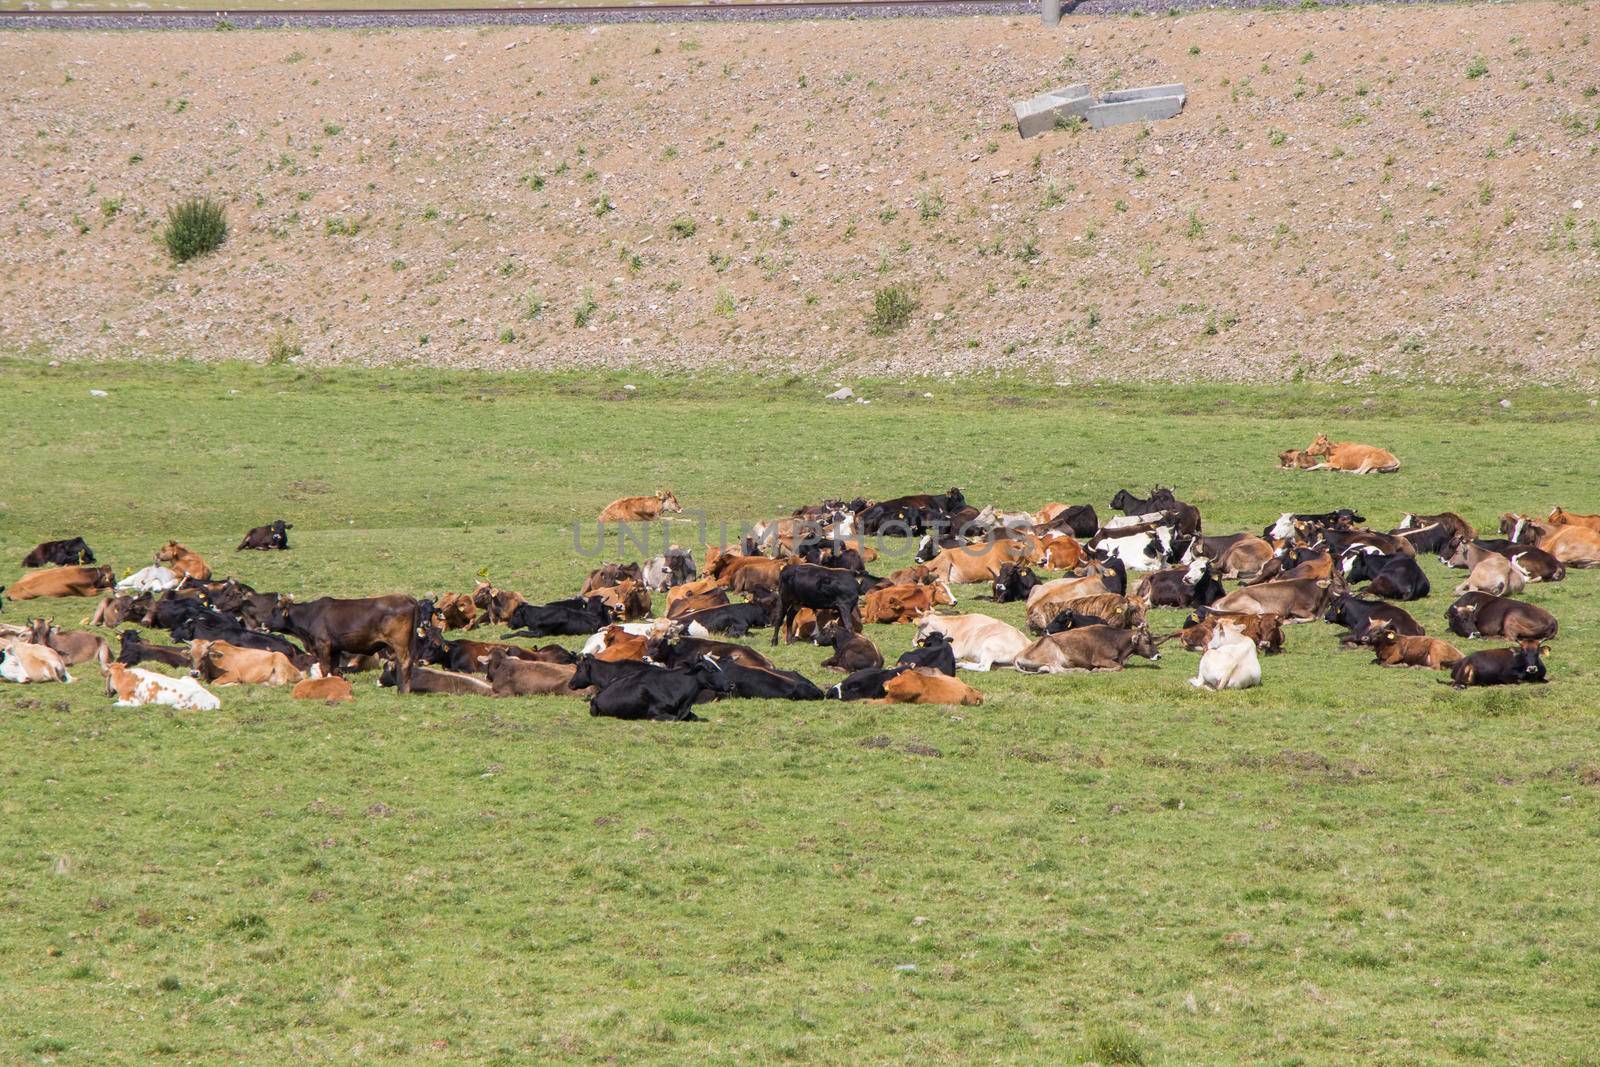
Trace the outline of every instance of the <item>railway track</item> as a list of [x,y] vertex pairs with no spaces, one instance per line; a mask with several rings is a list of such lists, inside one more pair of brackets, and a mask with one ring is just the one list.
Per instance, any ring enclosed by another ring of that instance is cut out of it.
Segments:
[[95,30],[126,29],[214,30],[220,27],[247,29],[312,28],[353,28],[476,25],[555,25],[651,22],[752,21],[962,16],[1031,13],[1038,10],[1036,0],[797,0],[793,2],[679,3],[628,5],[580,5],[513,8],[499,7],[279,10],[253,9],[215,11],[95,10],[0,10],[0,29]]

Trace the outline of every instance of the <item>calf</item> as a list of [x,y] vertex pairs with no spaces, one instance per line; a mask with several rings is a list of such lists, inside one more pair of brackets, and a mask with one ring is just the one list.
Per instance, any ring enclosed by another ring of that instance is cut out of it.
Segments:
[[436,608],[441,629],[448,631],[472,628],[478,609],[470,594],[447,592],[437,599]]
[[23,641],[15,641],[0,647],[0,678],[19,683],[61,682],[70,683],[72,679],[61,656],[53,649],[47,646]]
[[486,582],[481,582],[475,587],[472,597],[473,604],[481,614],[467,628],[474,629],[484,624],[503,625],[508,623],[513,612],[526,602],[521,595],[511,591],[498,589]]
[[1359,550],[1344,558],[1343,568],[1345,580],[1351,584],[1369,581],[1367,593],[1389,600],[1409,601],[1425,599],[1431,591],[1430,581],[1412,556],[1389,555]]
[[506,636],[533,638],[561,635],[586,635],[599,631],[613,621],[613,612],[601,598],[573,598],[544,605],[521,604],[512,613],[507,623],[518,630]]
[[658,491],[652,496],[640,496],[619,498],[606,506],[599,514],[598,521],[602,523],[643,522],[653,521],[665,513],[681,513],[683,509],[672,491],[664,489]]
[[606,664],[587,658],[581,659],[569,684],[574,688],[596,687],[596,691],[589,699],[591,715],[659,721],[700,721],[691,709],[705,694],[711,697],[730,694],[734,691],[733,683],[716,662],[706,656],[688,668],[670,669],[644,663]]
[[1236,624],[1223,622],[1212,636],[1198,666],[1197,676],[1189,681],[1192,686],[1217,691],[1225,689],[1244,689],[1261,685],[1261,670],[1256,643]]
[[1031,673],[1054,673],[1072,670],[1122,670],[1129,656],[1137,654],[1153,661],[1161,657],[1156,643],[1147,630],[1128,630],[1106,626],[1091,626],[1041,637],[1016,656],[1015,663],[1018,670]]
[[155,562],[166,566],[181,577],[188,577],[204,581],[211,577],[211,569],[198,554],[175,541],[169,541],[158,549],[155,555]]
[[939,632],[931,632],[922,638],[917,646],[903,653],[898,657],[897,667],[920,667],[935,670],[953,677],[956,673],[957,667],[954,649],[946,635]]
[[1446,616],[1451,632],[1463,637],[1500,636],[1519,641],[1540,641],[1555,637],[1559,624],[1552,614],[1544,609],[1528,603],[1481,592],[1472,592],[1462,596],[1447,609]]
[[953,677],[927,668],[912,668],[898,673],[883,682],[884,695],[871,701],[880,704],[917,704],[975,706],[983,704],[982,694]]
[[117,698],[115,704],[120,707],[133,707],[156,704],[189,710],[217,710],[221,705],[220,700],[191,677],[170,677],[135,667],[127,667],[119,663],[108,665],[105,677],[106,694]]
[[1438,670],[1451,669],[1464,655],[1454,646],[1437,638],[1399,635],[1385,624],[1380,624],[1368,632],[1367,641],[1375,651],[1375,664],[1391,667],[1414,667]]
[[175,589],[180,585],[182,579],[170,569],[160,565],[153,564],[138,570],[116,583],[115,589],[119,592],[148,593],[157,593]]
[[1548,654],[1549,647],[1534,640],[1522,640],[1516,647],[1481,651],[1463,657],[1452,666],[1451,683],[1456,690],[1474,686],[1490,686],[1512,684],[1540,684],[1546,682],[1546,670],[1540,654]]
[[194,641],[191,647],[193,668],[202,679],[218,686],[242,684],[274,686],[299,683],[306,676],[281,652],[242,648],[223,641]]
[[882,653],[872,641],[864,635],[851,632],[847,627],[830,626],[822,636],[830,638],[833,651],[832,655],[822,661],[821,667],[851,673],[862,669],[881,668],[884,663]]
[[117,662],[130,667],[146,661],[150,661],[173,667],[189,669],[193,661],[190,646],[172,646],[151,644],[145,641],[139,630],[127,630],[121,634]]
[[893,668],[866,668],[855,672],[825,691],[824,698],[845,701],[857,701],[885,697],[885,684],[913,667],[898,666]]
[[[777,607],[771,644],[777,645],[780,633],[788,629],[802,606],[816,610],[830,609],[836,612],[841,625],[849,627],[856,615],[859,592],[856,577],[847,571],[800,563],[783,568],[779,575]],[[792,643],[793,635],[791,631],[787,639]]]
[[114,585],[114,572],[110,566],[89,566],[68,565],[30,572],[20,577],[8,587],[0,587],[0,593],[6,593],[14,602],[40,598],[75,597],[92,597]]
[[403,594],[357,599],[338,599],[325,597],[302,604],[282,604],[273,611],[268,623],[269,630],[298,637],[315,657],[324,674],[333,674],[343,654],[370,655],[385,650],[399,667],[397,682],[401,694],[410,692],[412,668],[419,639],[427,637],[432,605]]
[[81,536],[68,539],[49,541],[38,544],[24,556],[20,566],[24,568],[34,568],[50,565],[66,566],[79,565],[92,565],[96,563],[95,555]]
[[278,519],[269,524],[251,529],[236,548],[236,551],[251,550],[272,551],[270,550],[284,551],[290,548],[286,532],[294,527],[282,519]]
[[575,664],[563,664],[529,661],[511,654],[504,648],[498,648],[481,660],[480,667],[485,671],[494,696],[554,695],[571,696],[586,695],[570,685],[577,668]]
[[344,678],[336,676],[307,678],[293,686],[291,697],[297,700],[321,700],[329,703],[348,702],[354,699],[353,687],[349,681]]

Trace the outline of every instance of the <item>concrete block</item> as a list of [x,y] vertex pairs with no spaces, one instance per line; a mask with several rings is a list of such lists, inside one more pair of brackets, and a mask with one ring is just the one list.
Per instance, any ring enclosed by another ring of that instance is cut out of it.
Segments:
[[1162,120],[1174,117],[1181,112],[1186,98],[1178,95],[1133,99],[1098,104],[1087,109],[1084,115],[1092,128],[1097,130],[1124,123]]
[[1099,96],[1099,103],[1106,104],[1137,100],[1174,96],[1182,98],[1186,97],[1186,87],[1180,83],[1168,84],[1110,91]]
[[1086,83],[1065,87],[1013,104],[1019,136],[1025,139],[1045,133],[1055,128],[1059,121],[1075,115],[1082,117],[1095,102]]

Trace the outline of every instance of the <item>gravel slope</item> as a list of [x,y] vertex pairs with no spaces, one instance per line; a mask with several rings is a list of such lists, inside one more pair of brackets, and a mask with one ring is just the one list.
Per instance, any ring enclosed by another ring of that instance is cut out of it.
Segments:
[[[304,361],[546,367],[598,364],[934,373],[1017,368],[1068,379],[1351,378],[1373,373],[1593,383],[1600,271],[1600,48],[1593,5],[1530,4],[1266,14],[1222,11],[1174,18],[1070,19],[1052,33],[1028,17],[730,25],[209,33],[31,33],[6,38],[13,71],[0,91],[5,136],[0,151],[0,347],[72,358],[124,355],[265,359],[270,344]],[[1169,123],[1017,140],[1008,100],[1076,79],[1101,87],[1182,80],[1192,89],[1187,111]],[[219,254],[177,269],[154,242],[167,204],[196,191],[227,200],[234,233]],[[892,284],[916,294],[908,326],[881,338],[868,330],[875,291]]]

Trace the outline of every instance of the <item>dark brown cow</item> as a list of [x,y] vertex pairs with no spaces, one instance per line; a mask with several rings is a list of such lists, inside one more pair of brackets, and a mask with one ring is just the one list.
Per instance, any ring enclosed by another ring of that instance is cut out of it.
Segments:
[[1186,650],[1204,653],[1217,626],[1224,622],[1240,627],[1244,635],[1255,642],[1259,650],[1269,653],[1276,653],[1282,650],[1284,638],[1280,617],[1270,614],[1225,613],[1219,614],[1207,612],[1200,619],[1193,615],[1187,618],[1183,629],[1162,639],[1162,641],[1176,638]]
[[598,589],[619,585],[621,582],[630,580],[643,583],[642,567],[637,563],[627,563],[609,562],[590,572],[583,585],[579,595],[586,596]]
[[481,582],[475,587],[471,600],[480,613],[476,619],[466,629],[475,629],[485,624],[500,625],[508,624],[514,612],[526,602],[521,595],[511,591],[498,589],[487,582]]
[[1447,621],[1452,632],[1464,637],[1501,636],[1514,640],[1545,640],[1555,636],[1558,629],[1557,619],[1547,610],[1525,602],[1481,592],[1470,592],[1457,599],[1447,611]]
[[70,566],[75,565],[91,565],[97,563],[94,554],[81,536],[69,539],[50,541],[38,544],[24,558],[20,566],[27,568],[34,568],[50,565]]
[[576,669],[576,665],[527,661],[508,654],[504,649],[498,649],[483,660],[480,667],[487,677],[495,696],[553,695],[572,696],[588,695],[592,689],[574,690],[569,684]]
[[68,667],[94,659],[104,669],[111,660],[108,643],[100,636],[83,631],[62,631],[51,620],[40,618],[30,621],[30,638],[32,643],[46,646],[54,650]]
[[270,551],[275,550],[282,551],[290,548],[286,532],[294,527],[282,519],[278,519],[269,524],[251,529],[237,547],[235,551],[252,550]]
[[315,656],[324,674],[334,674],[342,654],[370,655],[386,650],[398,666],[398,688],[401,693],[411,692],[413,666],[418,639],[424,636],[433,606],[404,594],[357,599],[321,598],[307,603],[282,605],[273,612],[267,628],[298,637]]

